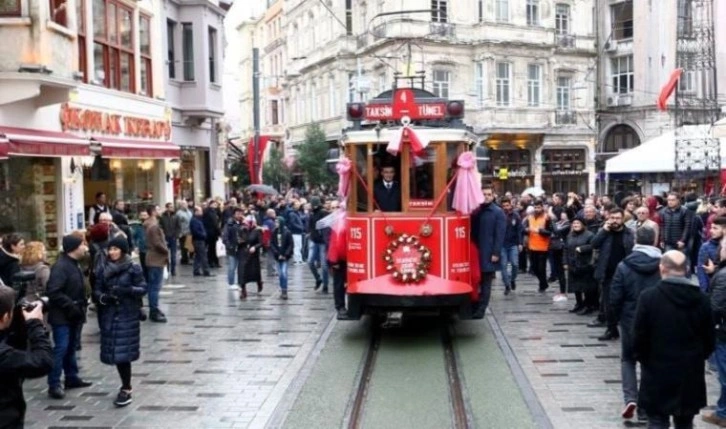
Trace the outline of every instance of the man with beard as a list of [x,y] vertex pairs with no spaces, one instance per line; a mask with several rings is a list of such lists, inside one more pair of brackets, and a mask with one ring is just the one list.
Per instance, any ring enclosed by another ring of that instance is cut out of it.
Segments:
[[617,323],[610,307],[610,288],[612,280],[618,265],[632,251],[634,244],[634,235],[631,229],[624,227],[624,214],[622,209],[615,207],[610,210],[608,220],[592,240],[592,246],[599,251],[599,256],[595,270],[594,277],[600,284],[600,314],[595,322],[588,325],[590,327],[597,327],[606,326],[607,328],[604,334],[597,338],[602,341],[614,340],[619,338]]
[[494,202],[492,185],[484,184],[481,189],[485,201],[471,217],[471,223],[472,227],[471,238],[479,253],[479,268],[481,273],[479,301],[473,308],[473,319],[480,319],[484,317],[490,298],[492,284],[496,271],[500,269],[500,260],[506,228],[506,218],[503,211]]
[[702,292],[707,293],[710,291],[710,285],[711,281],[710,274],[716,271],[716,267],[720,262],[719,250],[726,228],[726,217],[722,216],[712,221],[710,227],[710,239],[701,245],[699,250],[696,271],[700,288]]
[[[646,289],[657,286],[661,279],[659,269],[661,257],[661,250],[654,246],[656,232],[648,227],[641,227],[635,231],[636,243],[632,251],[617,267],[612,282],[609,299],[614,321],[619,322],[622,334],[621,343],[621,362],[622,388],[625,406],[621,414],[624,419],[629,419],[633,417],[637,406],[638,392],[636,370],[636,361],[633,353],[632,342],[632,331],[636,308],[639,296]],[[646,417],[642,410],[638,410],[638,421],[645,421]]]
[[523,225],[524,232],[528,237],[528,241],[527,246],[531,257],[534,273],[539,282],[539,292],[544,293],[548,287],[546,271],[547,265],[547,258],[551,236],[553,232],[554,228],[552,221],[549,216],[545,213],[542,200],[535,200],[533,205],[534,209],[534,213],[525,219]]

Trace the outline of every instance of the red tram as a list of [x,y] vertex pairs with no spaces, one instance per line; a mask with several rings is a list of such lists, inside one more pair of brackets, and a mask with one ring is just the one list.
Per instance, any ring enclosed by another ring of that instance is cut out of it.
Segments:
[[365,314],[384,314],[394,318],[413,312],[457,314],[460,319],[472,318],[472,303],[478,300],[478,257],[470,241],[470,212],[481,203],[478,172],[488,164],[485,147],[478,147],[476,137],[463,122],[464,103],[439,98],[420,88],[403,88],[385,92],[367,103],[351,103],[347,105],[348,118],[354,125],[343,133],[340,150],[332,150],[330,164],[335,163],[340,179],[339,194],[346,199],[345,227],[340,232],[346,234],[348,319],[356,320]]

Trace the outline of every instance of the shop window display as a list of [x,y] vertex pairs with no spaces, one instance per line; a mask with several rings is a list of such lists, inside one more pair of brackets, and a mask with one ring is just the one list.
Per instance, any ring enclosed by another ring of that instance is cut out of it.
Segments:
[[15,232],[22,234],[28,240],[36,240],[44,242],[50,250],[58,249],[58,216],[56,178],[56,168],[53,159],[45,158],[28,158],[18,157],[8,161],[0,161],[0,234]]

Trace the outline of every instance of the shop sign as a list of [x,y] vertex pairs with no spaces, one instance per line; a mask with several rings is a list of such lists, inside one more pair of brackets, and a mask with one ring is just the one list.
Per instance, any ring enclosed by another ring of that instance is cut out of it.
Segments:
[[61,106],[60,119],[63,131],[82,131],[107,135],[154,139],[159,140],[170,140],[171,134],[171,121],[166,119],[160,120],[110,113],[97,110],[72,107],[67,102]]
[[586,173],[580,170],[555,170],[557,171],[553,171],[549,172],[550,175],[557,176],[569,176],[582,175]]
[[75,181],[68,183],[64,183],[65,215],[65,220],[64,231],[66,234],[76,230],[84,229],[83,198],[80,191],[79,186]]
[[509,173],[507,168],[500,168],[498,172],[498,178],[501,180],[507,180],[508,178],[508,173]]

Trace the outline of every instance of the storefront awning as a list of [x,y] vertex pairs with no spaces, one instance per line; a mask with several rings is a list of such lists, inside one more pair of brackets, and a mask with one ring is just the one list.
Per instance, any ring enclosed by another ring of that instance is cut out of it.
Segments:
[[181,150],[179,146],[169,141],[135,140],[110,138],[108,137],[95,137],[94,135],[93,140],[101,144],[101,153],[104,158],[148,159],[180,158],[181,154]]
[[52,157],[67,156],[86,156],[90,155],[90,145],[88,139],[84,139],[68,133],[22,128],[0,126],[0,139],[4,139],[8,141],[7,155]]
[[8,140],[4,138],[0,138],[0,160],[3,160],[8,158],[9,146],[9,142]]

